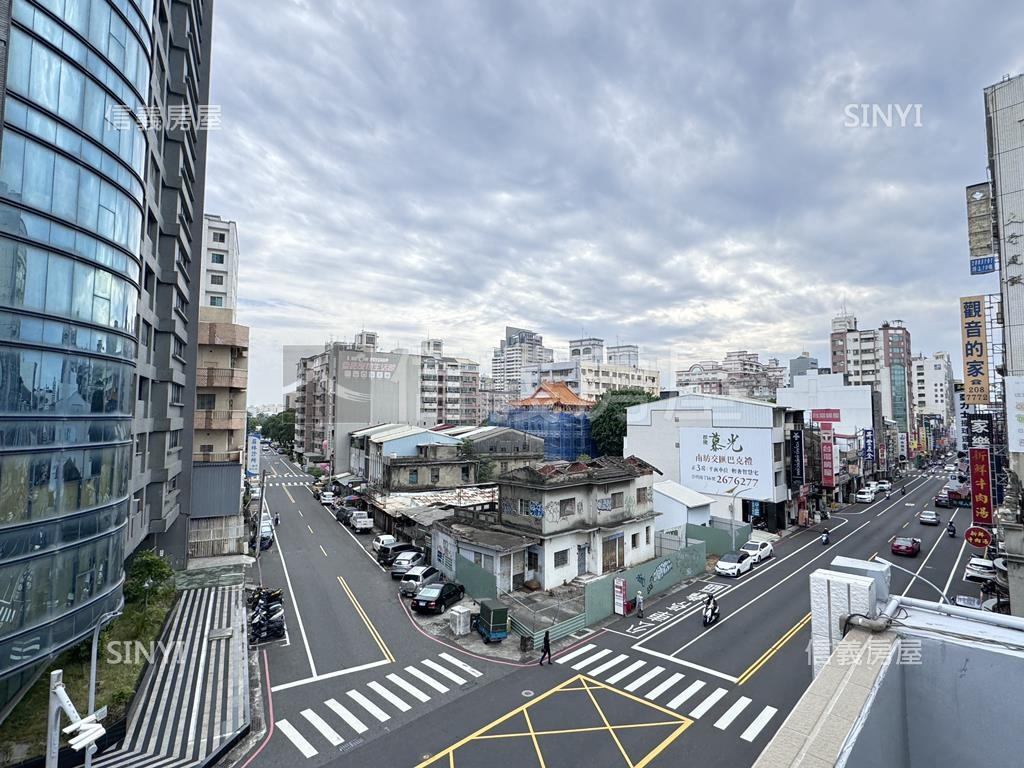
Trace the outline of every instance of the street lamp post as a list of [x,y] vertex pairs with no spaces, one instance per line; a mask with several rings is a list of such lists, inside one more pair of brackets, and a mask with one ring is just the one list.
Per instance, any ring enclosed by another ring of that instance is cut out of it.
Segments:
[[916,578],[921,580],[936,590],[940,596],[948,605],[952,603],[945,594],[943,590],[927,579],[919,574],[897,565],[883,558],[876,556],[874,559],[878,562],[885,564],[891,567],[904,572]]
[[[97,652],[100,632],[105,624],[123,613],[123,607],[101,615],[94,629],[92,641],[90,675],[88,695],[88,715],[95,712],[95,697],[97,666]],[[84,768],[91,768],[92,762],[92,755],[95,750],[95,745],[90,745],[86,749]]]

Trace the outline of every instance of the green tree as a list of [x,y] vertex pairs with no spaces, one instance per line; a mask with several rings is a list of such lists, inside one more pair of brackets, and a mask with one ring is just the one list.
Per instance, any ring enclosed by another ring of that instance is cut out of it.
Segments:
[[153,551],[145,550],[136,553],[132,558],[127,569],[127,574],[124,586],[124,594],[126,602],[137,602],[147,600],[149,596],[157,596],[170,588],[173,577],[173,571],[168,563]]
[[295,410],[289,409],[273,415],[266,417],[262,424],[262,435],[285,446],[293,445],[294,438]]
[[658,398],[639,388],[627,388],[606,392],[591,412],[591,435],[599,456],[609,455],[621,457],[623,450],[623,441],[626,434],[626,408],[636,405],[656,401]]

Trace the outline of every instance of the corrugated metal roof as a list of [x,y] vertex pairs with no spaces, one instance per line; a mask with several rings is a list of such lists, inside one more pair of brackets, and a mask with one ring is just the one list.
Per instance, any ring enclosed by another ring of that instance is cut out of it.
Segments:
[[426,428],[407,425],[397,425],[394,429],[372,434],[369,437],[370,442],[377,443],[381,443],[392,440],[425,433],[431,433]]
[[350,433],[350,437],[359,437],[369,435],[384,430],[389,430],[402,425],[391,423],[383,423],[363,428]]
[[712,504],[714,500],[694,490],[688,488],[672,480],[659,481],[653,485],[654,490],[688,507],[693,507]]

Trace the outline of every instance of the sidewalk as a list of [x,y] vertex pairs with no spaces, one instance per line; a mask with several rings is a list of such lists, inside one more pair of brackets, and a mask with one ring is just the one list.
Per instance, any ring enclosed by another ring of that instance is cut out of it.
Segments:
[[222,566],[179,574],[178,585],[184,588],[161,637],[160,654],[150,665],[130,710],[124,743],[94,759],[95,768],[200,768],[214,764],[250,727],[249,656],[245,624],[245,605],[241,569],[236,566]]

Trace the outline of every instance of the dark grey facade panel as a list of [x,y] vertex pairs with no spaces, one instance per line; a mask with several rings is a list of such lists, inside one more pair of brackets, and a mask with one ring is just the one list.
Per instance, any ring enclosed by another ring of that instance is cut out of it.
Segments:
[[190,513],[191,518],[204,518],[223,517],[238,514],[240,510],[241,478],[241,465],[237,463],[198,463],[192,469],[192,503]]

